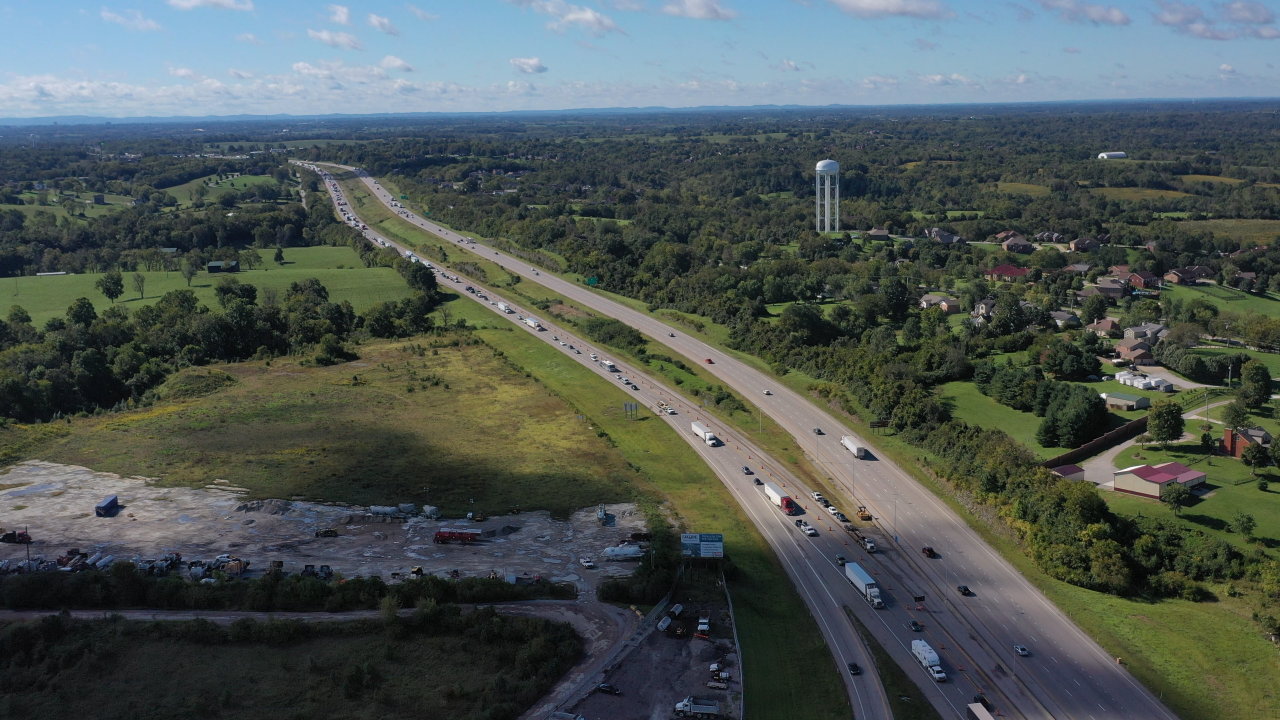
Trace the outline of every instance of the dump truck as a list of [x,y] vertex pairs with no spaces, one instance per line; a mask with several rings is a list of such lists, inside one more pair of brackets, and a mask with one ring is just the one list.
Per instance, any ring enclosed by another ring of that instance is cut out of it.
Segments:
[[679,717],[712,718],[720,718],[720,707],[717,701],[710,699],[705,699],[689,696],[675,705],[675,714]]
[[884,607],[884,603],[881,597],[877,582],[859,563],[853,562],[845,565],[846,578],[873,608],[880,609]]
[[777,485],[772,482],[764,484],[764,492],[774,504],[780,507],[786,515],[793,515],[800,512],[799,506]]
[[28,532],[15,530],[5,531],[0,528],[0,542],[11,544],[31,544],[31,539]]
[[715,447],[719,445],[720,441],[716,435],[708,428],[700,422],[693,422],[691,426],[692,433],[704,440],[705,444],[711,447]]
[[867,453],[866,448],[858,444],[852,436],[846,436],[848,435],[842,437],[841,444],[845,447],[858,459],[865,459]]
[[927,642],[923,640],[913,640],[911,644],[913,655],[930,676],[937,682],[945,682],[947,678],[945,673],[940,666],[940,658]]

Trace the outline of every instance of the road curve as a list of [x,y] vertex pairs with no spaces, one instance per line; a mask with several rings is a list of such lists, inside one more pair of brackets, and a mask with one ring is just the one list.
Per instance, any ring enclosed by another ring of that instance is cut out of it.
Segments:
[[[963,654],[974,659],[966,672],[986,672],[993,682],[1013,688],[1001,691],[1026,717],[1174,719],[1173,714],[990,547],[952,510],[895,464],[873,452],[873,459],[858,461],[839,444],[840,434],[853,435],[858,443],[872,447],[815,404],[746,363],[646,313],[639,312],[574,283],[530,267],[527,263],[421,218],[407,210],[391,207],[392,197],[371,178],[356,169],[335,166],[356,172],[371,193],[408,222],[449,241],[460,243],[576,303],[622,321],[691,358],[710,361],[705,368],[732,389],[749,397],[789,432],[847,495],[872,508],[879,522],[893,538],[899,560],[893,567],[908,582],[920,582],[929,601],[923,612],[955,622],[945,626]],[[916,551],[925,544],[936,548],[942,557],[925,561]],[[976,597],[960,598],[952,588],[961,583],[970,586]],[[1030,647],[1030,657],[1017,657],[1011,649],[1015,643]],[[814,427],[838,431],[831,434],[813,434]]]

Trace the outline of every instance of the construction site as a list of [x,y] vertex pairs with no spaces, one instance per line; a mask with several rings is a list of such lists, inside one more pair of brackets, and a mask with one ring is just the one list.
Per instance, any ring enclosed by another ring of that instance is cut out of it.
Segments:
[[404,505],[361,507],[292,500],[246,500],[241,489],[220,482],[209,488],[159,487],[145,478],[101,473],[82,467],[32,461],[12,466],[0,479],[0,535],[10,536],[0,547],[0,572],[56,569],[59,564],[106,566],[122,559],[166,572],[179,569],[204,577],[203,567],[220,569],[230,575],[255,575],[275,569],[290,573],[323,568],[347,578],[378,576],[390,582],[418,573],[443,577],[495,577],[518,583],[521,578],[571,583],[592,596],[601,579],[631,574],[640,555],[645,523],[633,504],[616,504],[578,511],[566,521],[553,520],[547,512],[527,512],[496,517],[440,518],[433,508]]

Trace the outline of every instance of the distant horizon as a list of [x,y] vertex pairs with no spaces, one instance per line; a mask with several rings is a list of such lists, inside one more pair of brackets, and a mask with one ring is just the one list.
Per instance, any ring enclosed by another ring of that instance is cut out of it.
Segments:
[[288,121],[418,118],[480,117],[489,116],[548,116],[582,114],[614,115],[711,112],[832,111],[935,109],[939,110],[973,108],[1013,109],[1057,106],[1164,105],[1194,105],[1204,103],[1226,103],[1249,104],[1280,103],[1280,96],[1259,96],[1184,98],[1105,98],[1062,100],[987,102],[841,104],[818,105],[782,104],[673,106],[636,106],[590,107],[532,110],[428,111],[405,111],[354,113],[260,113],[152,116],[63,115],[28,117],[0,117],[0,126],[15,128],[60,125],[69,127],[114,124],[157,124]]

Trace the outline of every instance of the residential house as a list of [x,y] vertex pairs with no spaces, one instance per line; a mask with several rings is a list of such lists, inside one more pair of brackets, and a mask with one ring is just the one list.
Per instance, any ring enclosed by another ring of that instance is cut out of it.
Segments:
[[890,240],[890,234],[888,230],[882,227],[875,227],[865,233],[866,239],[872,241],[879,241],[886,242]]
[[1237,271],[1234,277],[1238,279],[1243,279],[1251,281],[1255,281],[1257,276],[1256,272]]
[[1123,335],[1127,339],[1145,339],[1150,343],[1154,344],[1155,341],[1168,333],[1168,329],[1163,325],[1158,323],[1146,323],[1142,325],[1126,328]]
[[1049,243],[1061,243],[1065,241],[1065,237],[1060,233],[1049,231],[1043,231],[1034,235],[1034,239],[1038,242]]
[[1119,277],[1123,277],[1129,274],[1130,270],[1130,265],[1115,265],[1108,268],[1108,274]]
[[1102,393],[1101,395],[1108,409],[1116,409],[1124,411],[1129,411],[1146,408],[1150,408],[1150,399],[1146,397],[1126,394],[1122,393]]
[[239,272],[239,265],[238,261],[230,260],[232,261],[214,261],[207,263],[206,269],[208,273],[233,272]]
[[1084,253],[1096,250],[1101,246],[1095,238],[1078,238],[1069,243],[1069,247],[1071,251]]
[[1090,264],[1081,262],[1082,263],[1076,263],[1066,266],[1063,271],[1075,274],[1087,274],[1092,267]]
[[1126,338],[1117,342],[1115,346],[1118,351],[1123,350],[1152,350],[1151,345],[1146,338]]
[[1115,491],[1156,499],[1160,498],[1164,487],[1177,483],[1189,489],[1203,484],[1207,478],[1206,473],[1193,470],[1177,462],[1169,462],[1157,466],[1145,465],[1135,466],[1116,471],[1113,476],[1113,486]]
[[1078,316],[1073,313],[1065,311],[1052,311],[1049,314],[1059,329],[1067,329],[1081,326],[1081,322]]
[[1224,429],[1223,439],[1220,445],[1220,451],[1227,455],[1238,458],[1242,456],[1245,447],[1251,444],[1257,444],[1269,449],[1273,438],[1268,432],[1259,427],[1251,427],[1233,431],[1229,428]]
[[1086,327],[1096,334],[1102,336],[1111,337],[1120,336],[1122,333],[1122,329],[1118,321],[1108,318],[1104,318],[1091,324]]
[[1147,271],[1131,272],[1121,278],[1127,281],[1131,287],[1135,287],[1147,289],[1159,287],[1159,278],[1153,274]]
[[1149,350],[1141,348],[1132,348],[1119,351],[1119,360],[1128,362],[1135,366],[1152,365],[1156,364],[1154,357]]
[[1181,285],[1187,285],[1195,282],[1194,278],[1189,278],[1185,273],[1185,269],[1180,268],[1167,271],[1163,277],[1166,282]]
[[964,238],[958,235],[953,234],[936,227],[927,229],[926,236],[946,246],[957,245],[962,245],[966,242]]
[[1015,253],[1024,254],[1029,254],[1035,251],[1034,245],[1026,240],[1021,236],[1016,236],[1003,241],[1002,246],[1004,250]]
[[954,314],[960,311],[961,309],[960,301],[953,298],[945,298],[937,306],[947,314]]
[[1005,230],[995,235],[995,238],[998,243],[1002,243],[1007,240],[1013,238],[1022,238],[1021,234],[1014,230]]
[[1004,264],[988,270],[985,274],[987,280],[995,282],[1013,282],[1024,279],[1030,270],[1023,268],[1019,268],[1012,265]]
[[1079,481],[1085,478],[1085,470],[1078,465],[1070,464],[1051,468],[1050,471],[1051,473],[1068,480]]
[[975,320],[981,322],[987,320],[992,316],[996,307],[996,299],[988,298],[977,302],[970,314]]
[[934,294],[927,294],[922,296],[919,302],[919,307],[923,310],[938,305],[947,298],[946,296]]

